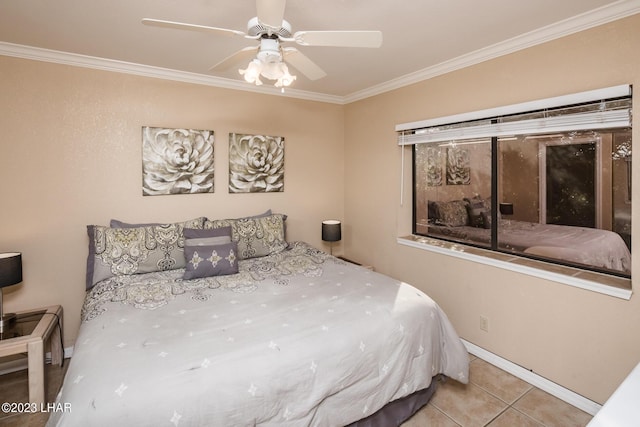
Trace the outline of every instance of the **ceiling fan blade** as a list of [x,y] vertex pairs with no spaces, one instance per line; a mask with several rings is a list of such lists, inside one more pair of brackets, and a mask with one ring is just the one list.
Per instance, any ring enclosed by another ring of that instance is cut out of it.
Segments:
[[221,28],[206,26],[191,24],[169,21],[145,18],[141,21],[145,25],[165,28],[169,28],[193,31],[205,32],[226,35],[234,35],[245,36],[246,34],[241,31]]
[[322,46],[345,47],[359,47],[376,48],[381,46],[382,42],[382,33],[379,31],[299,31],[294,34],[293,38],[296,43],[306,46]]
[[284,58],[287,62],[311,80],[317,80],[326,76],[326,72],[323,70],[306,56],[296,49],[294,48],[283,48]]
[[240,50],[229,56],[216,64],[209,69],[211,71],[222,71],[226,70],[243,63],[248,63],[257,53],[260,47],[256,46],[254,47],[247,47]]
[[278,29],[282,27],[286,2],[286,0],[256,0],[257,17],[261,24],[272,29]]

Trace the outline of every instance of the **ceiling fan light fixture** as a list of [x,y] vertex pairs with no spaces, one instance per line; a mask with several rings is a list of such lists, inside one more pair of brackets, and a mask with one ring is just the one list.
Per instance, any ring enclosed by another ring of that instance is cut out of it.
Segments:
[[239,69],[239,73],[244,76],[246,82],[254,84],[258,86],[262,85],[262,81],[260,80],[260,76],[262,72],[263,66],[262,62],[258,59],[253,59],[248,65],[246,69]]
[[266,78],[272,80],[277,80],[280,76],[282,72],[279,66],[282,62],[264,62],[263,60],[262,65],[261,75]]
[[254,58],[248,65],[246,69],[239,69],[239,73],[244,76],[245,81],[258,86],[263,84],[259,77],[262,76],[270,80],[275,80],[274,86],[279,88],[288,87],[296,80],[296,76],[291,75],[286,64],[281,59],[277,62],[264,62],[259,58]]
[[288,68],[285,63],[281,62],[279,66],[281,72],[275,84],[275,87],[282,87],[282,88],[290,86],[296,79],[296,76],[290,75]]

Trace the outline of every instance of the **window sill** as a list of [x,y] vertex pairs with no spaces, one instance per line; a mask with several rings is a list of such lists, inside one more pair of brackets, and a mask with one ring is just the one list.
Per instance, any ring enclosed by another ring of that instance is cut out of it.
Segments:
[[403,245],[463,259],[537,277],[623,299],[630,300],[632,293],[630,279],[622,278],[579,269],[516,256],[508,254],[498,253],[460,244],[424,237],[411,235],[397,238],[397,243]]

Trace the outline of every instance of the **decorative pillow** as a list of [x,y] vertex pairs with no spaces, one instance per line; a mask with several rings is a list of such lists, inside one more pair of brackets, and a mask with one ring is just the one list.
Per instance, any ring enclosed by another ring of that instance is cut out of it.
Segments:
[[467,203],[466,207],[469,218],[469,225],[476,227],[484,227],[484,220],[481,212],[487,212],[487,209],[485,205],[483,200],[478,196],[474,196],[472,199],[466,198],[463,200]]
[[183,234],[185,238],[185,247],[190,246],[209,246],[230,243],[231,241],[231,226],[214,229],[184,229]]
[[258,218],[267,217],[271,215],[272,215],[273,212],[270,208],[263,213],[251,216],[240,218],[237,219],[247,219]]
[[162,225],[164,224],[158,223],[146,223],[136,224],[126,223],[116,219],[111,219],[110,222],[110,227],[113,228],[135,228],[140,227],[157,226]]
[[232,241],[237,242],[238,248],[238,259],[245,259],[264,256],[277,253],[283,250],[287,247],[284,230],[284,220],[285,216],[281,214],[273,214],[265,217],[259,217],[236,219],[230,219],[206,221],[204,225],[205,229],[226,227],[231,225],[232,233]]
[[186,265],[183,279],[191,279],[234,274],[238,273],[237,244],[235,241],[220,245],[198,246],[186,246],[185,251]]
[[468,225],[469,219],[466,208],[466,203],[462,200],[453,200],[455,201],[443,202],[436,202],[437,219],[436,224],[454,227]]
[[428,223],[433,224],[431,223],[436,223],[437,219],[438,219],[437,212],[437,202],[429,200],[427,203],[427,207],[428,213],[427,217],[428,219]]
[[181,268],[185,266],[183,228],[201,228],[205,219],[201,217],[186,222],[144,227],[128,228],[114,228],[92,225],[86,226],[89,237],[89,255],[87,261],[87,267],[86,288],[90,288],[100,281],[113,276],[136,274]]
[[486,210],[481,213],[483,224],[482,223],[483,228],[487,229],[491,229],[492,221],[491,212],[490,210]]
[[[224,221],[230,221],[239,220],[250,219],[266,217],[272,215],[272,211],[273,210],[269,209],[268,210],[260,214],[255,215],[246,217],[227,219]],[[213,221],[218,221],[216,220],[211,220],[207,218],[205,218],[204,227],[204,229],[213,229]]]

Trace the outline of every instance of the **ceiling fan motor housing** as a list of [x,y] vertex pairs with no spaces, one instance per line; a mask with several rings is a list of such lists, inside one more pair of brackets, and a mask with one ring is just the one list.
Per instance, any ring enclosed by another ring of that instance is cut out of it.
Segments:
[[282,56],[278,39],[263,37],[261,41],[260,49],[257,56],[263,63],[267,64],[274,63],[278,63],[282,61]]
[[280,28],[273,28],[268,26],[264,24],[259,21],[258,17],[254,17],[248,21],[247,28],[247,34],[252,37],[259,36],[267,35],[269,36],[274,35],[279,37],[290,38],[291,36],[291,25],[284,19]]

